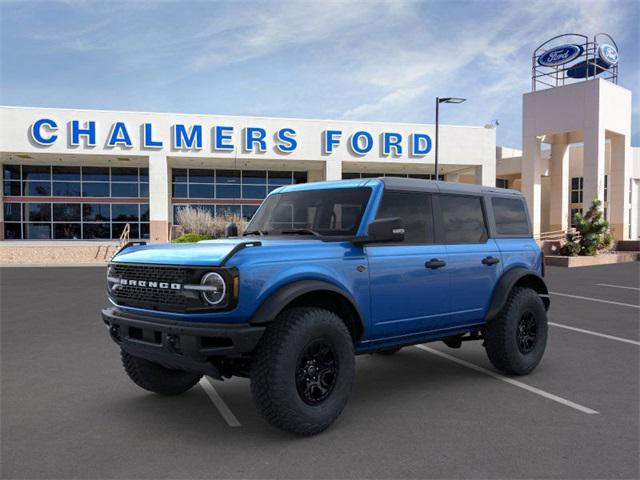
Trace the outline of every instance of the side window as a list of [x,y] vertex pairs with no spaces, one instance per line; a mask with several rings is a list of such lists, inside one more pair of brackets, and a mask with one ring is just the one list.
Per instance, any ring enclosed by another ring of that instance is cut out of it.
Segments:
[[499,198],[492,198],[493,211],[496,225],[496,232],[501,235],[526,235],[530,234],[528,221],[524,203],[521,199]]
[[378,209],[376,219],[387,218],[400,217],[404,223],[405,233],[405,238],[403,243],[412,244],[425,244],[434,242],[434,234],[431,198],[429,194],[418,193],[385,191],[380,205]]
[[479,197],[448,195],[441,195],[439,198],[443,221],[446,244],[454,244],[485,243],[488,237],[481,201]]

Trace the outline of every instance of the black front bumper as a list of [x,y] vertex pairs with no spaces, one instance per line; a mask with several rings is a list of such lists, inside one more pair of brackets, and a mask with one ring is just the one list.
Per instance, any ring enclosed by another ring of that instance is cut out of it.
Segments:
[[254,326],[247,324],[216,324],[175,321],[125,313],[114,307],[102,309],[102,316],[112,338],[123,350],[132,355],[172,368],[203,373],[219,379],[220,373],[214,362],[223,358],[237,358],[254,350],[266,327]]

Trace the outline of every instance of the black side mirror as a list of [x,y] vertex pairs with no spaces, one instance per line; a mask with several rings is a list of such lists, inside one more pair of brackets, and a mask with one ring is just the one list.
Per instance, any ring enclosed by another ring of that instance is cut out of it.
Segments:
[[394,217],[392,218],[383,218],[372,221],[368,226],[367,236],[363,243],[401,242],[404,240],[405,232],[404,226],[402,220],[398,217]]
[[224,234],[225,238],[236,237],[238,236],[238,229],[237,224],[233,222],[230,222],[225,225],[224,232]]

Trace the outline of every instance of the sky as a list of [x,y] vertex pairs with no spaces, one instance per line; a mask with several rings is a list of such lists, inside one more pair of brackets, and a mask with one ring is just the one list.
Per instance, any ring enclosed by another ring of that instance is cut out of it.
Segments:
[[441,107],[441,123],[481,126],[498,120],[497,145],[521,147],[522,94],[531,90],[531,54],[538,45],[558,34],[572,32],[590,35],[603,31],[611,34],[620,47],[619,82],[634,93],[632,145],[640,146],[640,0],[590,0],[354,1],[144,1],[74,0],[56,1],[0,0],[0,101],[1,105],[328,119],[365,121],[434,123],[435,96],[467,97],[466,103]]

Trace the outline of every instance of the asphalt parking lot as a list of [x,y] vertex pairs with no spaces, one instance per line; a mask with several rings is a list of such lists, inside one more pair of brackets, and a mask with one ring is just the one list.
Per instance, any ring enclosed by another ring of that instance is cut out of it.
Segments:
[[640,263],[573,269],[547,268],[547,281],[551,292],[549,343],[542,363],[531,375],[514,379],[501,376],[492,368],[479,342],[471,342],[454,351],[440,343],[426,344],[427,350],[410,346],[393,357],[358,356],[356,385],[348,406],[330,430],[313,438],[298,438],[269,427],[253,408],[247,379],[237,379],[196,387],[181,397],[162,397],[140,390],[123,374],[116,345],[109,339],[98,313],[105,303],[103,268],[0,268],[1,400],[1,452],[2,478],[639,478]]

